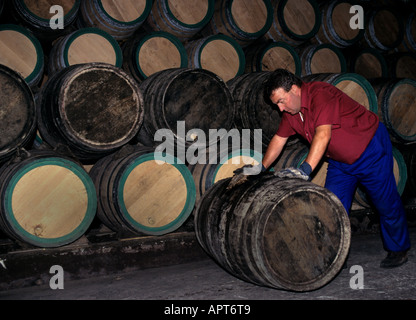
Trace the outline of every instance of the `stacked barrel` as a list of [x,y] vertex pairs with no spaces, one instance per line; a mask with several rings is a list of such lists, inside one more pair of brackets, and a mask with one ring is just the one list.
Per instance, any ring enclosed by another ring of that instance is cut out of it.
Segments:
[[[334,85],[378,115],[388,129],[395,146],[395,172],[400,193],[408,185],[410,190],[415,190],[416,92],[416,6],[405,1],[301,0],[140,0],[14,0],[0,2],[0,86],[1,104],[0,175],[1,179],[0,230],[13,240],[41,247],[51,247],[69,244],[85,234],[95,219],[118,234],[159,235],[173,232],[184,225],[207,192],[221,180],[231,177],[234,170],[246,164],[258,164],[263,157],[253,145],[259,140],[264,153],[281,120],[280,111],[265,102],[262,94],[265,81],[273,69],[284,68],[309,81],[324,81]],[[275,170],[301,164],[309,149],[295,137],[274,166]],[[248,144],[235,147],[232,142],[233,133],[241,137],[245,129],[249,131]],[[326,174],[324,162],[312,181],[322,187]],[[357,206],[370,206],[363,191],[357,192]]]

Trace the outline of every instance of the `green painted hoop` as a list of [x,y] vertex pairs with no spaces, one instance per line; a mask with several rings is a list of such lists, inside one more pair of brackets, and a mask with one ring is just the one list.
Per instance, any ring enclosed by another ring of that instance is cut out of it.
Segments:
[[[119,182],[117,186],[117,203],[122,217],[133,227],[137,230],[150,235],[163,235],[174,231],[180,227],[188,218],[192,212],[196,201],[196,189],[193,177],[188,168],[178,159],[169,155],[163,155],[163,161],[158,157],[158,153],[151,153],[140,156],[129,164],[122,174]],[[139,165],[149,161],[162,161],[171,165],[177,169],[181,173],[183,178],[184,178],[187,189],[187,197],[186,202],[182,211],[174,220],[165,226],[152,228],[139,223],[130,215],[123,200],[123,191],[127,180],[132,171]]]
[[[54,157],[38,159],[25,165],[16,172],[10,180],[4,194],[4,217],[10,226],[11,229],[24,241],[33,245],[41,247],[59,247],[70,243],[78,239],[87,231],[95,216],[97,208],[97,197],[95,187],[91,179],[84,169],[72,161],[66,159]],[[86,211],[83,219],[79,226],[70,233],[64,236],[56,238],[41,238],[34,235],[25,230],[18,222],[13,214],[12,201],[13,193],[17,184],[24,175],[34,169],[46,165],[50,165],[59,166],[68,169],[78,177],[79,177],[86,189],[88,203]]]

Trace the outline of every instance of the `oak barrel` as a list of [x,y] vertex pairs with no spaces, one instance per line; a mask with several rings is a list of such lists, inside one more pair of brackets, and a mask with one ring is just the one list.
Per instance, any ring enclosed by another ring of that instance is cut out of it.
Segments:
[[57,40],[54,44],[50,53],[49,60],[48,71],[50,76],[62,69],[73,65],[97,62],[105,63],[120,67],[122,66],[123,58],[122,51],[117,41],[115,41],[111,35],[97,28],[83,28]]
[[364,37],[364,41],[360,41],[370,47],[374,48],[383,52],[387,52],[396,48],[402,43],[404,35],[404,26],[403,19],[398,11],[396,11],[393,7],[387,6],[379,6],[381,7],[372,8],[367,15]]
[[217,34],[224,34],[233,38],[243,47],[247,46],[263,36],[271,27],[273,20],[273,8],[270,0],[235,0],[231,1],[227,0],[219,0],[215,2],[215,11],[210,22],[204,30],[204,33]]
[[221,266],[236,277],[255,284],[280,289],[302,292],[318,289],[332,280],[341,269],[348,253],[351,239],[350,223],[346,212],[338,198],[326,189],[298,179],[283,179],[268,174],[257,176],[251,176],[247,182],[230,190],[226,190],[231,179],[226,179],[217,183],[204,194],[195,211],[195,230],[199,242],[208,254]]
[[[145,115],[143,129],[152,140],[157,132],[162,129],[173,140],[167,139],[173,144],[186,148],[197,143],[197,136],[188,137],[189,130],[198,129],[203,136],[199,137],[201,144],[217,143],[217,141],[209,141],[210,130],[223,129],[224,133],[218,132],[218,139],[222,138],[232,128],[235,110],[234,101],[231,93],[225,82],[211,71],[201,69],[176,68],[158,72],[145,80],[139,85],[144,97]],[[184,129],[179,127],[184,123]],[[153,141],[156,147],[158,142]]]
[[35,101],[32,92],[22,76],[15,71],[5,66],[0,65],[0,137],[0,163],[4,162],[14,155],[18,149],[26,147],[31,143],[34,138],[36,130],[36,122]]
[[208,36],[194,41],[190,41],[186,44],[186,48],[189,60],[188,65],[191,68],[200,68],[211,71],[219,76],[226,82],[239,75],[243,74],[245,69],[245,57],[244,52],[240,45],[232,38],[222,34]]
[[[49,42],[61,36],[67,32],[75,22],[78,16],[81,0],[12,0],[11,3],[18,20],[26,27],[32,31],[41,41]],[[63,29],[58,28],[56,29],[52,29],[50,23],[51,23],[51,19],[55,17],[56,12],[52,13],[50,11],[51,7],[57,5],[63,8],[64,14],[62,21],[63,23]]]
[[301,75],[301,65],[299,55],[293,47],[282,41],[274,42],[275,41],[269,42],[270,41],[259,44],[256,44],[249,46],[244,49],[246,60],[246,64],[245,73],[268,71],[273,71],[280,68],[285,69],[299,76]]
[[209,23],[214,13],[214,6],[215,0],[185,1],[187,0],[154,0],[152,9],[146,21],[146,27],[150,27],[151,30],[168,32],[184,42],[191,39],[194,36]]
[[331,0],[322,5],[322,19],[321,26],[314,39],[316,43],[323,44],[329,43],[339,48],[345,48],[353,45],[363,37],[364,33],[364,29],[355,29],[351,28],[350,23],[352,16],[350,13],[350,9],[355,3],[351,1]]
[[273,21],[271,27],[263,38],[272,40],[276,42],[281,41],[293,46],[297,46],[307,41],[315,36],[319,29],[321,24],[319,7],[316,1],[312,0],[273,0],[271,1],[273,8]]
[[346,72],[347,70],[346,60],[344,55],[340,49],[331,44],[321,44],[317,45],[309,45],[298,47],[297,50],[300,57],[302,68],[302,76],[313,74],[326,73],[339,73]]
[[391,79],[387,80],[383,79],[379,79],[372,82],[373,86],[378,98],[378,113],[380,120],[384,123],[390,134],[392,140],[399,143],[407,143],[416,141],[416,80],[410,79]]
[[168,32],[159,31],[147,33],[143,32],[138,33],[133,37],[125,42],[122,47],[123,51],[123,69],[135,78],[139,83],[154,74],[160,71],[175,68],[184,68],[188,67],[188,56],[185,48],[179,39]]
[[112,65],[99,63],[91,63],[72,66],[61,70],[49,79],[40,92],[37,106],[38,122],[38,129],[43,139],[50,145],[54,147],[61,144],[68,146],[75,156],[82,160],[94,160],[115,151],[131,141],[137,134],[142,124],[144,112],[143,97],[138,85],[125,71]]
[[83,0],[81,6],[79,16],[79,25],[83,27],[94,27],[102,30],[109,34],[118,41],[126,40],[133,35],[135,31],[139,29],[145,21],[151,11],[152,5],[152,0],[139,1],[129,0]]
[[12,24],[4,24],[0,26],[0,64],[7,66],[21,74],[28,84],[32,87],[38,86],[44,74],[44,51],[38,39],[27,29],[21,26]]
[[360,52],[353,53],[350,59],[350,72],[359,74],[368,79],[389,77],[389,70],[387,62],[385,58],[377,49],[371,48],[366,48],[359,51]]
[[267,102],[264,96],[264,86],[272,71],[262,71],[264,72],[259,72],[244,74],[236,77],[228,82],[227,84],[234,98],[236,106],[235,124],[234,125],[238,130],[248,129],[253,130],[258,129],[262,129],[262,142],[265,149],[276,132],[281,120],[281,114],[277,107]]
[[0,169],[1,188],[0,226],[4,233],[12,239],[39,247],[59,247],[73,242],[82,236],[88,229],[96,214],[97,202],[95,187],[92,181],[81,165],[73,159],[51,150],[33,150],[29,153],[23,152]]
[[404,52],[400,53],[396,53],[388,55],[386,57],[387,62],[389,66],[389,74],[391,78],[406,78],[416,80],[416,53],[412,52]]
[[183,225],[195,207],[195,185],[191,174],[187,167],[177,159],[171,156],[166,157],[167,161],[161,161],[158,154],[153,149],[141,146],[132,146],[128,145],[117,152],[101,159],[92,167],[89,173],[95,184],[99,200],[97,214],[98,218],[108,227],[114,231],[121,233],[157,235],[163,235],[174,231]]

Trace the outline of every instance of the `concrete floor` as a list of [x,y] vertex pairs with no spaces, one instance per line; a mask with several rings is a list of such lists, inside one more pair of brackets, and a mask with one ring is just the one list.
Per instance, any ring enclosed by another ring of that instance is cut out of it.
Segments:
[[[416,260],[414,248],[409,251],[409,261],[401,267],[389,270],[379,268],[379,264],[386,254],[382,248],[381,240],[378,232],[368,234],[353,234],[350,253],[347,263],[347,268],[342,270],[332,281],[325,286],[312,292],[298,293],[261,287],[242,281],[229,274],[217,265],[208,257],[196,261],[178,265],[127,272],[88,279],[64,281],[64,290],[52,290],[48,283],[31,287],[0,291],[0,300],[157,300],[162,301],[162,307],[171,305],[170,300],[213,300],[217,301],[228,300],[254,301],[265,300],[416,300]],[[357,273],[350,268],[357,265],[361,266],[363,271],[363,289],[351,289],[351,283],[356,286],[361,283],[356,280]],[[410,228],[412,244],[416,243],[416,228]]]

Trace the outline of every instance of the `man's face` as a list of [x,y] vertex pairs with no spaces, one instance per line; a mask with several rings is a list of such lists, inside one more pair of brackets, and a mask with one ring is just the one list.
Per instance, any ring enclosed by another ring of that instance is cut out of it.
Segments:
[[283,88],[279,88],[274,90],[271,95],[270,98],[273,104],[277,105],[281,112],[287,112],[293,115],[299,113],[301,110],[301,89],[295,85],[293,85],[290,91],[286,92]]

